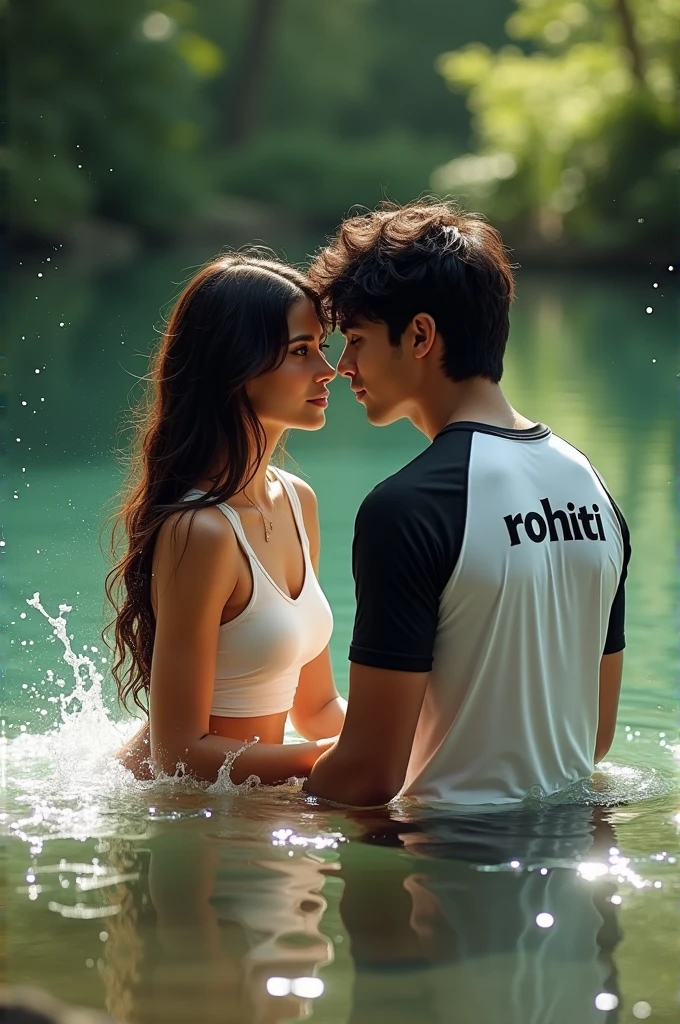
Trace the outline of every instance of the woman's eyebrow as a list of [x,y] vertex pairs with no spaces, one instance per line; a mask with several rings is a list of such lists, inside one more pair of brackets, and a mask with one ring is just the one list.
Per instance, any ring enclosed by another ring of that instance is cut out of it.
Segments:
[[[299,334],[289,339],[288,343],[289,345],[294,343],[303,342],[313,342],[317,339],[315,335],[305,334]],[[325,332],[319,337],[322,342],[327,335]]]

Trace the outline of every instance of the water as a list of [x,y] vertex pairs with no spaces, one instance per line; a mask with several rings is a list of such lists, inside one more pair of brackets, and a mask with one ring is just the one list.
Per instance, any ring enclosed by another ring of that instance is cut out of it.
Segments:
[[[628,515],[634,550],[628,586],[628,642],[619,727],[610,759],[587,785],[548,804],[536,799],[510,812],[431,811],[403,802],[380,812],[326,811],[303,797],[296,782],[274,790],[232,786],[226,778],[207,788],[177,778],[137,784],[109,756],[132,727],[116,707],[100,632],[104,620],[99,532],[121,475],[112,450],[125,442],[125,410],[135,395],[161,309],[196,256],[151,258],[141,265],[83,280],[61,267],[58,253],[48,262],[19,268],[11,285],[10,411],[4,590],[7,676],[1,761],[7,841],[7,973],[10,984],[36,985],[69,1002],[108,1011],[115,1021],[224,1021],[417,1022],[569,1024],[677,1020],[680,787],[678,779],[672,459],[675,358],[671,272],[651,267],[648,281],[549,279],[522,273],[504,384],[513,403],[587,451]],[[369,487],[423,449],[424,439],[405,423],[381,431],[369,427],[342,382],[334,382],[327,427],[321,434],[293,436],[288,448],[318,493],[322,526],[322,582],[336,614],[332,653],[338,687],[346,690],[348,646],[353,610],[349,552],[354,512]]]

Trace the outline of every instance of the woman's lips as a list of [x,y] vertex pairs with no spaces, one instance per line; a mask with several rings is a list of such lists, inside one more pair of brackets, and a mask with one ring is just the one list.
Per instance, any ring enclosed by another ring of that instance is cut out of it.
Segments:
[[308,400],[309,404],[313,404],[319,407],[323,408],[327,407],[328,403],[328,397],[320,397],[322,398]]

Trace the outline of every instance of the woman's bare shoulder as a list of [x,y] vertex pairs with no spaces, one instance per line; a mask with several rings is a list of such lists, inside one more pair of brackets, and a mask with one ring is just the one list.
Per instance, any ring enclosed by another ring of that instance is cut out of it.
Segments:
[[286,471],[287,478],[294,487],[300,500],[306,520],[308,510],[314,517],[317,513],[318,505],[316,495],[313,489],[309,483],[300,477]]
[[214,561],[221,564],[227,561],[233,563],[237,545],[236,535],[230,522],[217,507],[211,507],[195,510],[179,511],[171,514],[164,522],[159,531],[156,547],[156,558],[176,564],[188,556],[191,561]]

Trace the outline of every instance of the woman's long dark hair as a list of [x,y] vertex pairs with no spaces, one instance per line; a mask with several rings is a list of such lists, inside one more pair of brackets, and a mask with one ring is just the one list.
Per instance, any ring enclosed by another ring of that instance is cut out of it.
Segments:
[[[151,368],[146,398],[140,406],[130,474],[114,524],[110,546],[115,558],[122,542],[125,550],[106,577],[106,594],[116,613],[105,632],[113,629],[113,674],[123,706],[130,700],[147,713],[155,622],[151,599],[151,570],[154,547],[161,526],[173,512],[189,513],[224,502],[244,487],[254,476],[264,454],[265,434],[245,390],[246,382],[277,367],[285,356],[288,339],[287,316],[291,306],[306,295],[322,318],[317,296],[302,273],[257,249],[219,256],[197,272],[176,302]],[[209,472],[216,482],[199,500],[182,501],[183,496]],[[214,473],[220,459],[225,460],[222,469]]]

